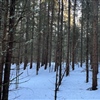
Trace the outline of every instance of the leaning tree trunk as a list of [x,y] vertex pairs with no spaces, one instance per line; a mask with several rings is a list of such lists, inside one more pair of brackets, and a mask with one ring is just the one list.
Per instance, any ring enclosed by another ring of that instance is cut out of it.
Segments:
[[12,53],[13,43],[13,39],[14,29],[15,31],[14,26],[14,21],[15,7],[15,0],[10,0],[10,5],[9,20],[9,28],[8,39],[7,48],[6,59],[5,63],[4,76],[3,91],[3,93],[2,100],[8,100],[9,87],[10,81],[10,75],[11,63]]

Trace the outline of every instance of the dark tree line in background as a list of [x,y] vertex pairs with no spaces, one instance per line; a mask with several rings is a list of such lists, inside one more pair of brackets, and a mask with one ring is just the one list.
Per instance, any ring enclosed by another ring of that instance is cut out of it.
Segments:
[[[54,71],[56,72],[55,95],[55,100],[56,100],[58,90],[65,73],[67,77],[70,73],[70,69],[75,70],[75,64],[79,63],[82,68],[84,61],[86,64],[86,82],[90,81],[89,80],[89,66],[91,66],[92,71],[93,75],[92,84],[92,90],[96,90],[97,88],[97,74],[99,73],[98,69],[98,65],[100,61],[100,40],[99,36],[100,30],[98,27],[100,27],[100,4],[99,0],[0,0],[0,100],[8,100],[9,86],[11,82],[10,77],[11,68],[11,64],[16,64],[16,83],[17,85],[18,83],[18,79],[20,67],[20,65],[23,61],[24,63],[23,69],[25,70],[27,67],[28,63],[30,63],[30,69],[32,69],[32,63],[35,62],[36,64],[36,72],[37,76],[39,73],[39,69],[42,65],[46,71],[48,65],[50,69],[51,67],[51,62],[55,62],[55,66]],[[66,67],[64,71],[62,70],[63,68],[63,63],[65,63],[66,61]],[[16,85],[16,89],[17,88],[19,87]]]

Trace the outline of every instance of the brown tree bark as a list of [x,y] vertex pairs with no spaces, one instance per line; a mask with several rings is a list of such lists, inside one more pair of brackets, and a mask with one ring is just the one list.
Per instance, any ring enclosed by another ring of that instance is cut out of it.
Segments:
[[[31,57],[30,66],[30,70],[32,68],[33,58],[33,43],[34,31],[34,23],[35,25],[34,20],[34,11],[33,13],[33,17],[32,18],[33,22],[32,33],[31,40],[32,38],[31,47]],[[34,10],[34,7],[33,8]]]
[[49,68],[51,66],[51,62],[52,52],[52,40],[53,28],[54,15],[54,7],[55,3],[54,0],[52,0],[51,3],[51,10],[52,16],[51,17],[51,21],[50,26],[51,24],[50,29],[50,33],[49,46],[49,58],[48,60],[49,64]]
[[55,72],[57,68],[58,67],[60,66],[60,54],[61,56],[60,51],[60,11],[61,13],[60,8],[60,0],[58,2],[58,14],[57,27],[57,40],[56,47],[56,51],[55,64]]
[[86,5],[87,3],[87,16],[86,29],[86,82],[90,81],[89,80],[89,68],[88,63],[89,65],[88,61],[89,59],[88,55],[89,57],[89,38],[88,34],[89,26],[89,4],[88,0],[87,0]]
[[76,26],[75,21],[75,17],[76,5],[76,1],[78,0],[74,0],[74,8],[73,21],[73,38],[72,42],[73,40],[72,47],[72,70],[74,70],[75,57],[75,43],[76,45],[75,40],[75,34],[76,34],[75,30]]
[[93,4],[93,50],[92,54],[93,52],[92,57],[92,66],[93,70],[92,75],[92,90],[96,90],[97,88],[97,81],[98,67],[98,0],[92,0]]
[[48,59],[48,57],[49,53],[48,55],[49,51],[49,42],[50,30],[50,26],[49,28],[50,22],[49,24],[50,16],[49,14],[50,10],[50,1],[48,1],[48,7],[47,20],[47,26],[46,39],[45,43],[46,42],[45,48],[46,46],[45,55],[45,68],[43,69],[47,69]]
[[58,72],[59,74],[58,70],[59,72],[60,60],[60,26],[59,28],[60,22],[60,2],[61,4],[60,0],[58,2],[58,18],[57,22],[58,26],[57,27],[57,39],[56,48],[56,52],[55,65],[56,76],[55,87],[55,94],[54,99],[56,100],[57,98],[57,92],[59,89],[59,82],[58,84],[59,80],[59,76]]
[[[24,70],[26,69],[28,63],[28,50],[27,50],[28,49],[28,43],[27,43],[29,38],[29,16],[27,15],[27,17],[26,17],[26,32],[25,32]],[[27,1],[25,2],[27,5],[26,6],[28,11],[30,6],[30,1]],[[27,13],[26,13],[27,14]]]
[[14,27],[14,21],[15,7],[15,0],[10,0],[10,6],[9,21],[9,28],[8,39],[7,48],[6,59],[5,63],[4,76],[3,91],[3,93],[2,100],[8,100],[9,87],[10,81],[10,75],[11,63],[12,55],[13,41],[13,35],[15,30]]
[[84,0],[81,0],[82,6],[82,14],[81,27],[81,54],[80,65],[82,68],[83,58],[83,4]]
[[43,27],[42,40],[42,57],[41,66],[44,66],[45,64],[45,49],[46,49],[45,45],[46,41],[45,43],[46,37],[46,15],[47,17],[46,12],[46,7],[47,3],[46,5],[46,0],[45,1],[43,7],[44,10],[43,15],[44,16],[43,19]]
[[37,47],[37,62],[36,71],[36,75],[38,75],[38,71],[40,67],[40,61],[41,53],[40,55],[41,47],[41,33],[42,35],[41,28],[41,19],[42,21],[41,16],[41,3],[42,1],[41,0],[39,1],[40,5],[39,18],[39,28],[38,26],[39,30],[38,28],[38,34]]
[[[3,68],[2,61],[2,57],[0,57],[0,100],[1,100],[2,94],[2,80]],[[0,34],[2,31],[2,0],[1,0],[0,5]],[[0,49],[1,51],[2,53],[2,49]],[[0,55],[0,56],[4,56],[2,55]],[[2,41],[2,40],[1,39],[1,41]],[[1,46],[1,48],[2,48],[2,47]]]
[[69,65],[70,67],[69,62],[69,54],[70,46],[69,48],[70,40],[70,6],[71,8],[70,3],[71,3],[70,0],[68,0],[68,37],[67,41],[68,39],[67,44],[67,55],[66,68],[66,76],[70,75],[69,74]]
[[[3,68],[5,60],[5,56],[6,52],[5,54],[6,47],[5,44],[6,46],[7,36],[6,38],[7,31],[7,27],[8,13],[8,0],[5,0],[4,3],[5,4],[0,7],[4,7],[5,10],[4,15],[4,17],[3,24],[4,22],[3,27],[3,31],[2,44],[2,52],[1,50],[2,54],[1,57],[0,70],[0,86],[1,84],[0,89],[0,100],[2,96],[2,86],[3,88],[2,84],[4,84],[2,82],[3,78],[2,80],[3,74],[2,76],[3,72]],[[4,5],[5,5],[6,6],[4,6]]]

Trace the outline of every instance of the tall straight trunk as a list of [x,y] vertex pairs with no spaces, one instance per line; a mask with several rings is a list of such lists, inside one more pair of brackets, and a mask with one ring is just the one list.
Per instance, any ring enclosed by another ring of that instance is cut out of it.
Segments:
[[46,49],[45,45],[46,41],[45,43],[46,37],[46,16],[47,18],[46,11],[46,0],[45,0],[44,7],[43,17],[44,15],[43,20],[44,24],[43,22],[43,28],[42,41],[42,59],[41,66],[45,65],[45,49]]
[[28,36],[28,30],[29,26],[28,28],[29,24],[29,18],[27,16],[26,20],[27,20],[26,24],[26,28],[25,39],[25,45],[24,58],[24,71],[26,69],[28,61],[27,53],[28,53],[27,49],[29,48],[27,48],[28,44],[27,46]]
[[60,24],[60,0],[58,2],[58,14],[57,27],[57,39],[56,48],[56,52],[55,65],[55,72],[57,68],[56,67],[60,66],[60,26],[59,28]]
[[[20,55],[21,53],[19,61],[20,65],[22,63],[23,55],[22,56],[23,52],[21,51],[23,51],[21,46],[20,46]],[[21,20],[21,29],[23,29],[23,22],[22,24],[23,20]],[[21,32],[21,37],[24,37],[23,36],[23,34]],[[22,45],[24,44],[20,42],[20,44],[21,45]],[[21,39],[20,37],[20,41],[21,41]]]
[[[42,57],[41,66],[45,65],[45,35],[46,35],[44,30],[43,34],[42,43]],[[45,25],[44,26],[45,28]]]
[[[2,78],[3,70],[2,61],[2,57],[0,57],[0,100],[1,100],[2,94]],[[1,10],[2,6],[2,0],[1,0],[0,5],[1,9],[0,7],[0,34],[2,31],[2,8]],[[2,53],[2,50],[1,51]]]
[[63,0],[61,0],[61,22],[60,35],[60,62],[59,75],[59,85],[61,85],[62,77],[62,45],[63,33],[63,12],[64,8],[63,4]]
[[[19,42],[15,43],[18,45],[18,50],[15,50],[16,53],[17,51],[16,59],[15,63],[16,63],[16,90],[18,87],[19,81],[19,77],[17,77],[19,75],[20,67],[20,62],[19,64],[20,60],[21,51],[20,53],[21,49],[21,38],[19,38]],[[19,6],[17,4],[16,8],[17,10]],[[16,15],[20,12],[16,11]],[[21,30],[21,27],[18,28]],[[18,35],[21,37],[21,34]],[[14,57],[14,52],[13,55]],[[18,16],[17,15],[17,17],[18,17]],[[22,20],[21,19],[21,21],[22,21]],[[14,45],[14,44],[13,43],[13,45]]]
[[55,83],[55,91],[54,100],[57,100],[57,96],[58,86],[58,67],[56,67],[56,76],[55,80],[56,78]]
[[89,38],[88,34],[89,26],[89,9],[88,11],[89,7],[89,3],[88,0],[87,1],[87,20],[86,25],[87,23],[86,28],[87,28],[86,31],[86,82],[90,81],[89,80],[89,70],[88,61],[89,59],[88,60],[89,56],[88,58],[89,52],[88,54],[89,48]]
[[54,0],[52,0],[51,3],[51,8],[52,12],[51,10],[52,13],[51,20],[50,26],[51,24],[50,29],[50,39],[49,42],[50,40],[49,45],[49,68],[51,66],[51,62],[52,50],[52,40],[53,28],[54,15]]
[[49,24],[50,16],[49,17],[50,6],[50,1],[48,1],[48,7],[47,20],[47,26],[46,39],[46,45],[45,58],[45,69],[47,69],[48,59],[49,55],[48,57],[49,45],[49,41],[50,31],[49,33],[50,29],[49,26],[50,22]]
[[[19,75],[19,71],[20,71],[20,63],[19,62],[20,62],[20,55],[21,55],[20,49],[21,50],[21,43],[20,42],[18,43],[18,51],[17,51],[18,53],[17,53],[17,61],[16,61],[16,90],[18,88],[18,84],[19,84],[19,77],[17,77]],[[19,40],[20,41],[20,40]]]
[[11,62],[12,55],[13,41],[13,35],[15,30],[14,27],[14,22],[15,8],[15,0],[10,0],[10,7],[9,20],[9,27],[8,40],[7,51],[5,64],[4,75],[3,91],[3,93],[2,100],[8,100],[9,87],[10,81],[10,76]]
[[75,40],[76,36],[75,38],[76,33],[75,30],[76,26],[75,21],[75,17],[76,5],[76,0],[74,0],[74,8],[73,21],[73,38],[72,51],[72,70],[74,70],[75,57]]
[[84,0],[81,1],[82,5],[82,14],[81,27],[81,59],[80,62],[81,60],[80,65],[82,68],[83,56],[83,4]]
[[60,60],[60,26],[59,28],[60,22],[60,0],[58,2],[58,18],[57,22],[58,20],[57,25],[58,23],[57,30],[57,38],[56,51],[56,56],[55,61],[56,59],[55,64],[56,77],[55,88],[55,93],[54,100],[57,100],[57,92],[59,89],[59,82],[58,84],[59,80],[59,75],[58,77],[59,73],[58,70],[59,72]]
[[[92,51],[93,47],[93,32],[91,32],[91,33],[90,39],[91,38],[90,42],[91,40],[90,45],[90,58],[91,70],[92,68],[92,55],[93,49]],[[92,26],[93,28],[93,25]],[[91,29],[91,31],[92,31],[92,30]]]
[[97,81],[98,67],[98,0],[93,0],[93,46],[92,59],[92,66],[93,70],[92,75],[92,90],[96,90],[97,88]]
[[[90,58],[91,70],[92,68],[92,55],[93,49],[92,51],[93,47],[93,14],[91,17],[92,21],[91,22],[91,32],[90,30],[91,34],[90,39],[91,37],[90,42]],[[93,1],[92,0],[92,5],[93,6]],[[94,7],[92,7],[92,12],[93,10],[93,8]]]
[[0,2],[0,8],[1,6],[0,11],[0,33],[2,29],[2,27],[1,29],[2,23],[2,6],[3,8],[2,4],[2,0]]
[[[32,42],[31,42],[31,61],[30,61],[30,69],[32,68],[32,63],[33,63],[33,35],[34,35],[34,27],[32,28],[32,36],[31,39],[32,39]],[[33,25],[34,26],[34,25]]]
[[[26,69],[28,61],[28,53],[27,55],[28,51],[27,48],[28,50],[28,44],[27,44],[29,36],[29,32],[28,34],[29,30],[29,16],[27,16],[26,19],[26,26],[25,39],[25,45],[24,58],[24,71]],[[28,5],[26,6],[29,11],[30,3],[30,1],[28,1],[24,2]]]
[[[1,57],[0,70],[0,86],[1,84],[0,89],[0,100],[2,97],[2,86],[3,88],[2,84],[4,84],[2,82],[3,78],[2,80],[3,74],[3,67],[5,60],[5,53],[6,45],[5,47],[7,39],[6,37],[7,31],[7,22],[8,18],[7,20],[8,14],[8,0],[5,0],[4,5],[5,3],[5,8],[3,9],[5,9],[3,23],[4,23],[3,26],[3,30],[1,31],[3,31],[2,44],[2,53]],[[3,8],[3,5],[2,6]]]
[[55,100],[57,99],[57,91],[59,90],[58,86],[59,88],[59,82],[58,84],[59,80],[59,76],[58,75],[60,74],[58,74],[60,63],[60,26],[59,28],[60,22],[60,2],[61,4],[60,0],[58,2],[58,16],[57,25],[58,23],[57,30],[57,37],[56,50],[56,56],[55,61],[56,59],[55,64],[56,77],[55,88]]
[[67,45],[67,55],[66,68],[66,76],[70,75],[69,74],[69,48],[70,50],[69,46],[70,42],[69,44],[70,40],[70,0],[68,0],[68,32]]
[[[35,25],[34,20],[34,11],[33,13],[32,19],[33,21],[32,31],[31,35],[32,33],[31,38],[32,39],[31,46],[31,57],[30,66],[30,70],[32,68],[33,58],[33,42],[34,30],[34,23]],[[35,9],[35,8],[33,4],[33,9]],[[34,2],[32,3],[34,4]]]
[[40,5],[39,18],[39,25],[38,29],[39,27],[38,32],[38,38],[37,43],[38,41],[37,48],[37,62],[36,73],[38,76],[38,71],[40,67],[40,58],[41,54],[40,56],[41,47],[40,49],[41,45],[41,3],[42,1],[41,0],[39,1]]

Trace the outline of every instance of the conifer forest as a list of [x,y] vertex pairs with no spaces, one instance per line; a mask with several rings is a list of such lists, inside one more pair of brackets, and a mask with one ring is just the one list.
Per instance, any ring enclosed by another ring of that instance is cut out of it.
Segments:
[[[83,68],[84,64],[85,78],[85,82],[88,83],[89,81],[89,74],[91,73],[92,77],[91,80],[91,84],[89,90],[94,92],[94,90],[98,91],[100,86],[99,70],[100,60],[100,4],[100,0],[0,0],[0,100],[9,100],[9,92],[14,90],[10,90],[10,87],[13,82],[18,90],[20,82],[19,79],[23,74],[29,67],[29,70],[34,70],[36,76],[41,76],[39,73],[41,68],[43,68],[43,73],[49,69],[49,74],[51,69],[55,75],[54,80],[55,78],[54,87],[54,97],[53,95],[54,100],[69,100],[67,99],[57,99],[58,93],[60,90],[60,86],[63,86],[62,82],[64,83],[63,79],[67,79],[69,76],[71,71],[74,73],[77,64],[79,68]],[[13,78],[11,72],[14,71],[15,76]],[[33,100],[37,100],[33,96]],[[23,62],[23,66],[19,66],[22,64]],[[32,66],[34,62],[35,66]],[[41,79],[42,81],[42,76]],[[17,99],[20,100],[22,99]],[[43,99],[38,99],[41,100]]]

